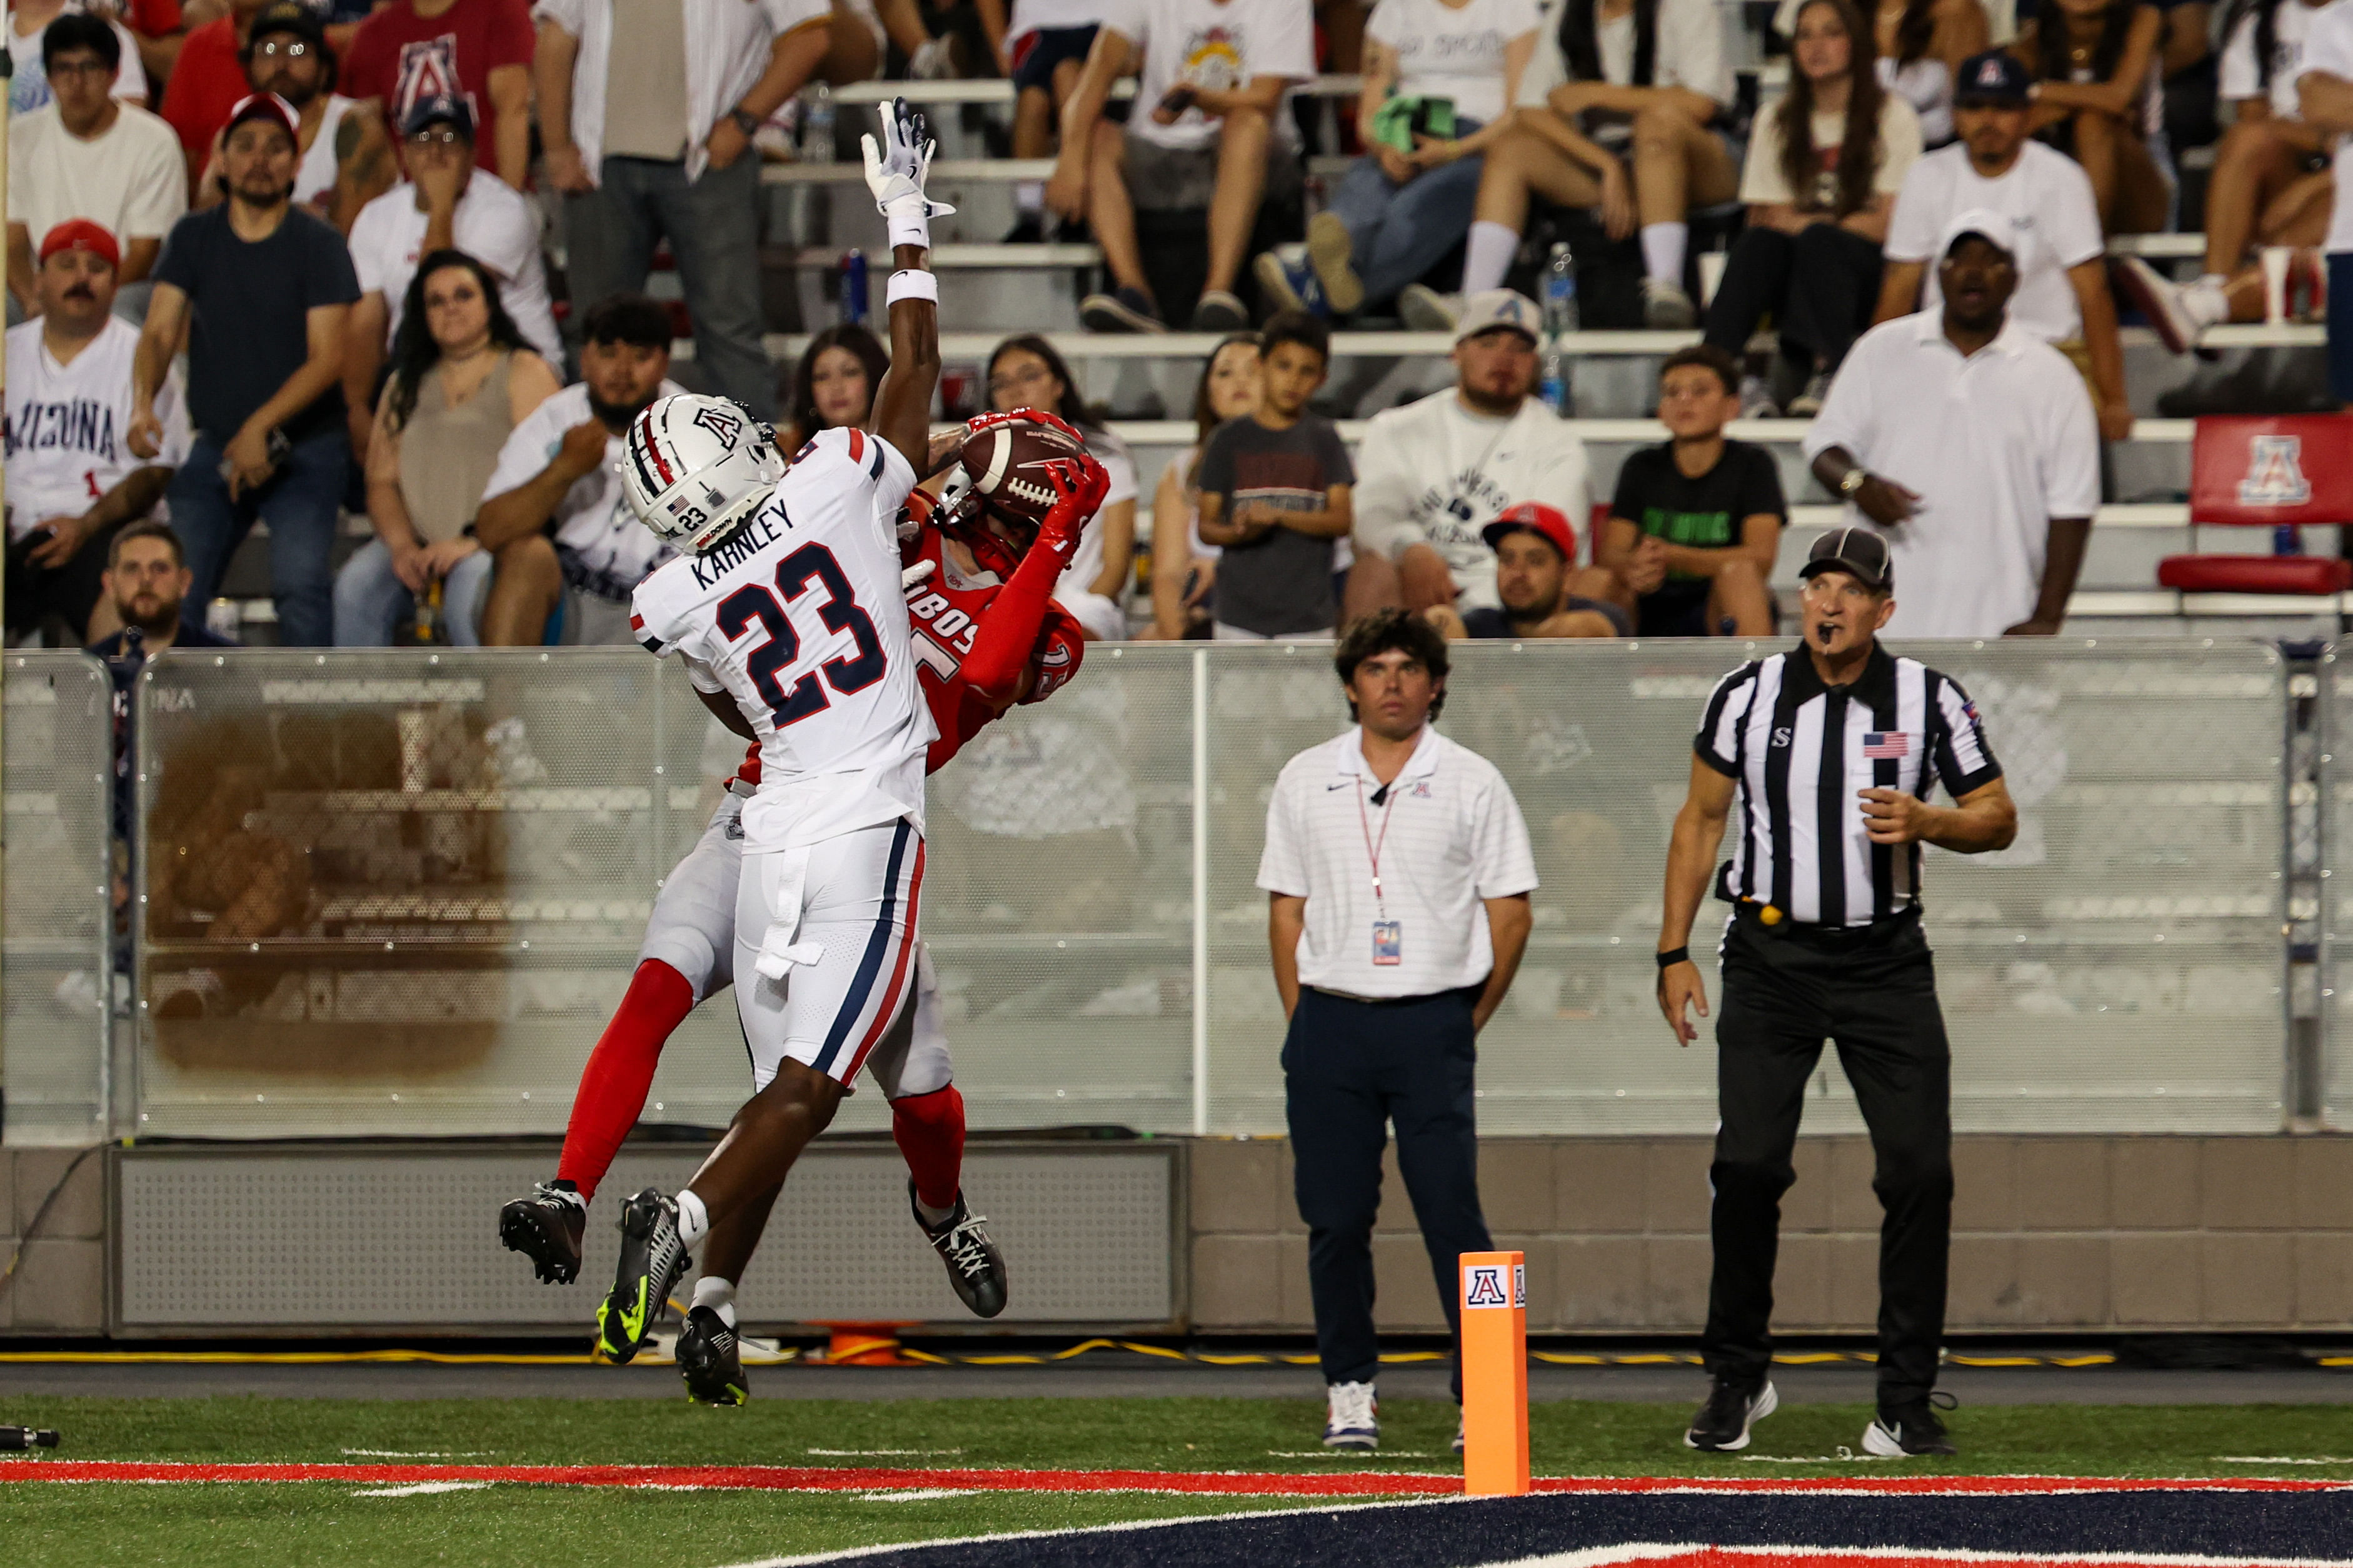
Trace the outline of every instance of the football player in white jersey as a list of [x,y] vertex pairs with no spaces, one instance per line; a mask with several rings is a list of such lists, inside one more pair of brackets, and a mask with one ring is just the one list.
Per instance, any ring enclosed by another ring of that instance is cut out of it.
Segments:
[[726,401],[682,395],[660,400],[633,421],[621,468],[638,516],[686,552],[638,586],[631,626],[649,651],[683,657],[693,685],[723,724],[761,745],[762,780],[744,809],[734,961],[735,995],[758,1089],[688,1185],[672,1199],[649,1187],[625,1206],[616,1284],[598,1310],[598,1350],[611,1361],[628,1361],[713,1225],[760,1217],[801,1151],[830,1121],[844,1089],[911,997],[922,875],[924,760],[936,731],[917,684],[893,520],[917,479],[939,367],[935,280],[927,265],[931,205],[923,189],[933,149],[921,114],[899,100],[883,111],[881,140],[865,138],[867,180],[889,225],[896,266],[887,290],[893,360],[874,397],[874,434],[847,427],[822,432],[786,468],[764,428]]
[[7,629],[16,633],[55,619],[66,625],[76,646],[94,641],[114,628],[112,620],[90,632],[111,538],[122,525],[153,510],[189,444],[186,416],[175,374],[158,393],[155,412],[164,427],[162,449],[152,458],[136,458],[127,447],[138,329],[111,314],[121,253],[114,235],[94,221],[70,218],[42,237],[35,288],[43,315],[7,331],[5,451],[7,472]]

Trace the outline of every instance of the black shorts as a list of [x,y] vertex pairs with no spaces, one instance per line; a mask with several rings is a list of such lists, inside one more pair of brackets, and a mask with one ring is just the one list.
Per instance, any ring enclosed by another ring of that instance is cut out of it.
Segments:
[[1051,94],[1051,83],[1057,67],[1067,60],[1083,66],[1098,30],[1095,26],[1070,28],[1037,29],[1016,42],[1011,79],[1018,92],[1034,89]]
[[1675,583],[1638,599],[1638,635],[1643,637],[1701,637],[1716,635],[1716,629],[1708,624],[1709,584]]

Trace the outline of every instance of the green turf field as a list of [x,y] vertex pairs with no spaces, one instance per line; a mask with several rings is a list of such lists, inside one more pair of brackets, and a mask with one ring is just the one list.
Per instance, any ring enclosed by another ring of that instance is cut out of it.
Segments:
[[[397,1455],[456,1464],[589,1463],[1330,1471],[1342,1468],[1451,1471],[1452,1405],[1428,1402],[1384,1401],[1381,1457],[1323,1458],[1318,1402],[1164,1398],[969,1400],[866,1403],[771,1400],[730,1412],[644,1401],[30,1400],[10,1399],[7,1419],[58,1427],[67,1438],[60,1458],[364,1463]],[[1287,1506],[1281,1500],[1165,1497],[1145,1494],[657,1492],[504,1484],[484,1489],[374,1498],[346,1481],[271,1485],[0,1485],[0,1536],[15,1563],[227,1564],[454,1563],[584,1568],[649,1563],[708,1566],[865,1544]],[[1960,1460],[1836,1463],[1869,1418],[1864,1405],[1788,1405],[1759,1428],[1753,1458],[1695,1456],[1679,1444],[1688,1407],[1566,1402],[1533,1407],[1531,1455],[1539,1474],[1770,1475],[1944,1471],[2131,1476],[2353,1477],[2344,1409],[2322,1405],[2135,1407],[2128,1413],[2090,1405],[1975,1407],[1950,1416]],[[2243,1458],[2345,1459],[2336,1466],[2238,1463]]]

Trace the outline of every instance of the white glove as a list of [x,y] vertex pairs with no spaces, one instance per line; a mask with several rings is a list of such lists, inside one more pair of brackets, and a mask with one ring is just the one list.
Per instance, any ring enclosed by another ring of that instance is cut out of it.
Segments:
[[934,562],[926,560],[918,562],[913,565],[902,568],[902,593],[913,590],[934,574],[935,569]]
[[936,150],[921,112],[901,98],[881,108],[881,142],[872,133],[861,137],[867,183],[890,226],[890,244],[930,247],[929,217],[952,214],[955,208],[928,200],[924,191],[925,174]]

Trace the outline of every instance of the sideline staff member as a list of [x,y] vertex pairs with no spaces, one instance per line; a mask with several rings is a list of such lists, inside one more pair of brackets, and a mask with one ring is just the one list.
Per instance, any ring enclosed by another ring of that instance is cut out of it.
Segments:
[[1527,895],[1537,884],[1525,823],[1508,785],[1493,764],[1430,728],[1443,705],[1449,656],[1444,639],[1428,623],[1393,607],[1359,618],[1345,630],[1334,661],[1357,727],[1292,758],[1272,791],[1258,885],[1271,893],[1270,936],[1275,978],[1290,1024],[1282,1053],[1298,1210],[1310,1230],[1309,1279],[1328,1401],[1327,1447],[1377,1447],[1372,1229],[1377,1211],[1387,1124],[1394,1122],[1400,1166],[1451,1329],[1459,1331],[1458,1254],[1491,1247],[1476,1187],[1475,1037],[1501,1003],[1521,959],[1533,920]]
[[[1877,1415],[1862,1438],[1867,1452],[1888,1457],[1955,1452],[1931,1405],[1943,1330],[1951,1202],[1949,1050],[1920,917],[1921,843],[1968,854],[2005,848],[2015,836],[2015,813],[1974,704],[1947,676],[1881,649],[1874,636],[1895,610],[1887,542],[1860,529],[1839,529],[1817,540],[1803,573],[1801,647],[1742,666],[1716,685],[1697,736],[1688,798],[1675,820],[1666,869],[1657,994],[1680,1044],[1697,1037],[1685,1005],[1708,1013],[1703,976],[1685,947],[1736,790],[1741,810],[1740,845],[1717,883],[1736,907],[1721,944],[1724,1006],[1717,1026],[1720,1124],[1712,1167],[1714,1268],[1703,1348],[1714,1386],[1684,1438],[1695,1449],[1738,1450],[1774,1405],[1769,1327],[1780,1198],[1795,1180],[1791,1159],[1805,1089],[1828,1036],[1855,1091],[1877,1154],[1874,1187],[1887,1216],[1881,1241]],[[1941,783],[1957,804],[1935,807],[1926,798]]]

